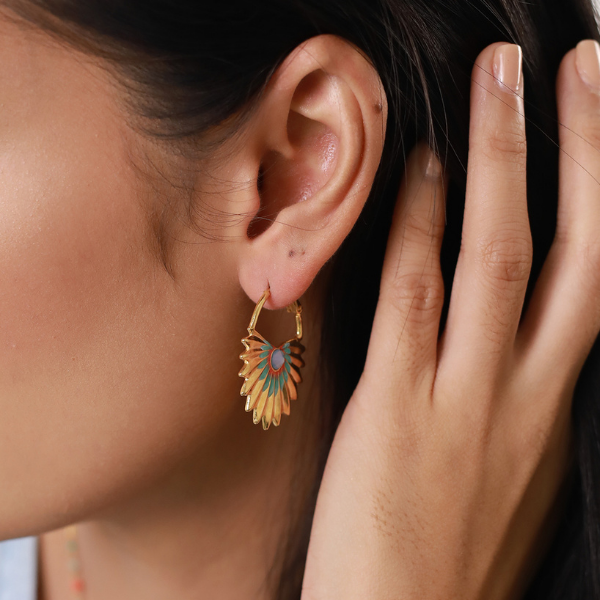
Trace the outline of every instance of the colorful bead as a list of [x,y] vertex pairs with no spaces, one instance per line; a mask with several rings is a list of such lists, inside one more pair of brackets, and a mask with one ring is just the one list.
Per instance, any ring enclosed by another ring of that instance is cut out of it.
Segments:
[[79,549],[77,541],[77,531],[76,526],[72,525],[64,529],[66,540],[66,549],[68,556],[68,567],[71,574],[69,586],[72,593],[72,597],[78,600],[83,600],[83,594],[85,586],[81,571],[81,562],[79,556]]
[[84,580],[78,577],[74,577],[71,581],[71,589],[76,592],[80,592],[83,591],[84,587]]

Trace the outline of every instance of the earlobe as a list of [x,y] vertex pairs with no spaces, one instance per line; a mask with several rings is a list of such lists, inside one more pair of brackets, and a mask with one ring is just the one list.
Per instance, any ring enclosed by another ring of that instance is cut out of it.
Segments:
[[309,40],[296,49],[280,67],[270,82],[249,127],[251,142],[245,146],[247,164],[254,165],[257,182],[248,219],[240,225],[246,227],[239,255],[239,282],[252,301],[257,302],[266,288],[270,287],[272,293],[266,308],[280,308],[291,303],[304,293],[318,272],[339,247],[357,220],[369,194],[382,152],[387,108],[382,85],[374,68],[354,46],[336,36],[324,35]]

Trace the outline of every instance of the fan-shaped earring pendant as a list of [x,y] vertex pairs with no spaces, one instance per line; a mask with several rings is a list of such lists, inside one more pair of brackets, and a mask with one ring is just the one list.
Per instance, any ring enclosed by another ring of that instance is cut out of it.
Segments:
[[298,300],[289,305],[286,311],[295,313],[296,325],[296,337],[276,347],[269,342],[255,329],[259,314],[264,304],[270,295],[270,288],[266,289],[254,310],[248,329],[248,336],[241,340],[246,350],[239,356],[245,363],[238,375],[245,379],[240,392],[241,396],[246,396],[245,411],[253,411],[253,424],[262,423],[263,429],[268,429],[272,422],[274,426],[279,426],[282,414],[290,415],[290,402],[297,399],[297,386],[302,381],[300,370],[305,364],[301,356],[305,348],[300,342],[302,335],[302,308]]

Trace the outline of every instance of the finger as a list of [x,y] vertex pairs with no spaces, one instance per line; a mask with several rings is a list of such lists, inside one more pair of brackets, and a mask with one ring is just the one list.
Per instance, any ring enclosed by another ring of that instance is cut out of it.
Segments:
[[425,143],[421,143],[412,151],[407,163],[405,176],[401,185],[389,235],[382,275],[379,300],[374,321],[365,369],[366,374],[374,373],[395,390],[400,379],[417,381],[426,370],[435,370],[437,337],[443,300],[443,282],[440,266],[440,252],[445,222],[444,202],[445,186],[439,161]]
[[526,199],[526,152],[524,112],[522,95],[521,51],[519,46],[501,43],[487,47],[478,57],[472,75],[470,142],[462,243],[454,279],[447,323],[440,355],[440,368],[455,371],[457,366],[488,378],[489,370],[498,371],[500,362],[499,356],[506,355],[513,346],[522,309],[531,263],[532,249]]
[[599,49],[596,42],[584,41],[566,55],[561,64],[557,79],[560,154],[559,163],[559,204],[556,236],[535,288],[519,337],[523,351],[541,377],[562,375],[568,378],[579,373],[600,329],[600,77]]

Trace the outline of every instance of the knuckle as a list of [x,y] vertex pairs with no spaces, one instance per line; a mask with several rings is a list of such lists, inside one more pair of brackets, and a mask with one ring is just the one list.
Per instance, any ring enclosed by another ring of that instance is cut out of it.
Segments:
[[411,211],[409,210],[404,218],[405,236],[410,242],[427,240],[429,242],[439,237],[443,234],[444,226],[435,220],[432,213],[426,213],[422,211]]
[[527,146],[525,132],[522,125],[516,123],[511,126],[498,126],[492,129],[484,139],[482,146],[482,151],[485,157],[492,162],[508,163],[513,167],[521,170],[525,173],[527,150]]
[[530,237],[506,236],[483,241],[477,246],[477,258],[481,269],[487,278],[498,285],[507,286],[517,283],[527,282],[529,278],[533,259],[533,249]]
[[409,322],[421,322],[436,318],[443,304],[444,294],[444,284],[440,273],[421,273],[417,271],[410,271],[396,276],[387,288],[386,292],[387,296],[386,300]]

